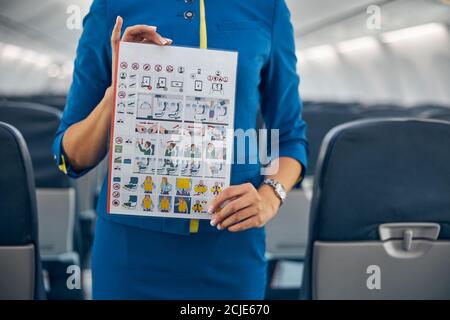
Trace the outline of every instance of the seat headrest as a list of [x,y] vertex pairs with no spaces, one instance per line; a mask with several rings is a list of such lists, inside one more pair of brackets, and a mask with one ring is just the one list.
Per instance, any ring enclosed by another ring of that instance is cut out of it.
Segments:
[[420,117],[434,119],[449,121],[450,121],[450,107],[446,106],[438,105],[423,105],[415,107],[411,110]]
[[445,121],[405,119],[390,119],[388,120],[364,120],[342,125],[332,130],[326,137],[320,153],[314,188],[314,196],[311,213],[311,230],[314,240],[336,241],[365,240],[378,240],[378,224],[392,222],[435,222],[441,225],[440,239],[450,239],[450,123]]
[[359,119],[361,110],[358,105],[338,105],[329,103],[331,104],[319,105],[305,106],[302,115],[303,120],[307,123],[307,134],[309,142],[309,150],[308,169],[307,174],[312,175],[314,174],[321,143],[328,131],[341,124]]
[[43,94],[38,94],[36,95],[23,95],[3,96],[2,98],[5,100],[15,102],[21,102],[37,104],[48,106],[55,108],[61,111],[63,111],[66,104],[66,100],[67,100],[65,95]]
[[411,108],[404,107],[396,105],[386,104],[379,104],[377,105],[370,105],[363,108],[362,113],[362,118],[368,119],[371,118],[396,118],[400,117],[404,118],[411,117],[415,116],[415,115]]
[[0,165],[1,172],[0,177],[0,246],[21,245],[32,243],[37,244],[37,215],[33,171],[30,156],[25,141],[19,131],[10,125],[0,121],[0,146],[2,155]]
[[31,103],[4,101],[0,103],[0,119],[5,122],[11,124],[19,130],[27,143],[31,155],[37,188],[66,188],[70,187],[70,179],[65,175],[55,166],[51,148],[53,143],[55,134],[59,126],[61,117],[61,112],[51,107]]

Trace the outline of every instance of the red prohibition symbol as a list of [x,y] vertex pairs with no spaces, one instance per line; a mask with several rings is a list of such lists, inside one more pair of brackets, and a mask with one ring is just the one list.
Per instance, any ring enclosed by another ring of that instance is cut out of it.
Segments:
[[144,64],[143,67],[144,72],[145,71],[149,71],[151,68],[150,64]]
[[115,199],[116,200],[113,200],[112,204],[117,207],[117,205],[118,207],[120,203],[119,200]]
[[115,140],[117,144],[122,144],[123,142],[123,138],[119,137],[118,136]]
[[126,94],[124,91],[120,91],[118,94],[119,98],[125,98]]
[[115,198],[119,198],[120,196],[120,192],[116,191],[113,192],[113,197]]
[[170,73],[173,72],[173,66],[169,65],[166,67],[166,71]]
[[114,184],[113,185],[113,189],[115,190],[119,190],[120,188],[120,184],[116,183]]
[[120,66],[122,69],[126,69],[128,66],[127,62],[121,62]]
[[162,66],[158,64],[156,65],[155,66],[155,71],[160,72],[162,70]]
[[138,70],[139,68],[139,64],[137,63],[133,63],[132,66],[133,71],[134,70]]

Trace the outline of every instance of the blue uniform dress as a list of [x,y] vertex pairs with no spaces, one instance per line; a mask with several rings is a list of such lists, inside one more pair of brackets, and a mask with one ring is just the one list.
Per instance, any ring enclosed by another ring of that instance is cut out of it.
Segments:
[[[104,180],[97,207],[98,216],[92,260],[93,280],[93,298],[101,299],[263,299],[266,281],[265,236],[264,228],[254,229],[238,233],[220,231],[210,226],[208,221],[201,221],[198,233],[189,234],[189,219],[179,219],[110,215],[106,213],[107,193],[107,179]],[[307,144],[305,136],[305,124],[301,118],[301,104],[298,91],[299,79],[296,72],[296,61],[293,32],[288,9],[283,0],[205,0],[209,48],[239,51],[238,64],[235,121],[235,128],[246,130],[256,127],[256,116],[260,107],[267,129],[279,129],[279,155],[295,158],[306,168]],[[60,127],[56,135],[53,150],[57,163],[61,164],[64,153],[61,142],[66,129],[71,125],[85,119],[102,98],[107,87],[111,85],[111,54],[110,35],[117,16],[123,16],[125,27],[140,24],[156,25],[161,35],[173,39],[173,45],[199,47],[199,1],[157,0],[95,0],[84,22],[84,30],[78,46],[73,79]],[[238,184],[250,182],[257,188],[262,180],[259,164],[250,164],[233,164],[231,183]],[[79,177],[88,171],[76,172],[66,163],[68,176]],[[246,157],[251,156],[251,151],[247,150]]]

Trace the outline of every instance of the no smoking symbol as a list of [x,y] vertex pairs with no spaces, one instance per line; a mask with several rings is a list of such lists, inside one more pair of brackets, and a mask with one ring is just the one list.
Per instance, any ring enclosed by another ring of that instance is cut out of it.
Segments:
[[119,190],[120,188],[120,184],[116,183],[113,185],[113,189],[115,190]]
[[151,68],[150,64],[144,64],[143,68],[145,72],[146,71],[149,71]]

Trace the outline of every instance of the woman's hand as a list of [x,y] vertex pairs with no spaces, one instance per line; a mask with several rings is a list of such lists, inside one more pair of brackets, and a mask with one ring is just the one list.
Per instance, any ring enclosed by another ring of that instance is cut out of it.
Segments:
[[169,45],[172,43],[172,39],[165,38],[156,32],[157,28],[156,26],[142,25],[137,25],[126,28],[121,39],[121,31],[123,24],[123,20],[119,15],[114,26],[111,37],[112,55],[112,65],[113,71],[116,65],[117,55],[117,51],[120,41],[127,42],[154,44],[162,46]]
[[250,183],[247,183],[228,187],[213,200],[209,211],[214,214],[210,224],[216,226],[220,230],[227,228],[232,232],[243,231],[252,228],[262,227],[277,214],[281,202],[276,195],[274,191],[270,186],[263,184],[258,190]]
[[[123,24],[123,20],[122,17],[118,16],[114,27],[111,36],[112,58],[112,75],[114,75],[114,70],[116,66],[118,57],[117,57],[119,45],[120,41],[127,42],[154,44],[162,46],[170,45],[173,41],[170,39],[163,37],[158,33],[156,32],[157,28],[156,26],[142,25],[136,25],[126,28],[124,33],[121,37],[121,32]],[[105,98],[110,98],[114,90],[107,90],[105,94]],[[112,101],[114,99],[108,99]]]
[[[64,135],[63,144],[69,162],[75,171],[81,171],[87,168],[96,166],[107,153],[108,139],[114,100],[114,95],[113,84],[106,90],[103,98],[91,113],[84,119],[70,126]],[[120,41],[144,43],[151,43],[163,46],[172,44],[172,40],[160,36],[156,31],[157,28],[153,26],[139,25],[128,27],[125,31],[121,40],[121,32],[123,21],[122,17],[117,17],[116,22],[111,35],[112,55],[112,76],[114,73],[114,69],[116,65],[118,48]]]

